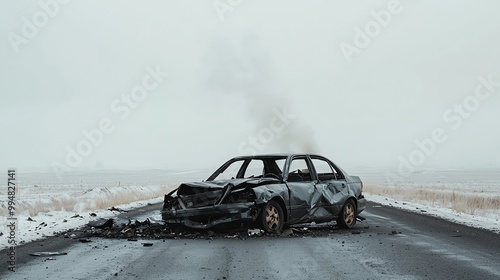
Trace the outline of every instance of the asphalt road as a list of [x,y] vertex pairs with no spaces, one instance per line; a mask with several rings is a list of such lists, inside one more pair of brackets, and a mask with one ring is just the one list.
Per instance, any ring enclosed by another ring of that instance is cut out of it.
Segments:
[[[7,271],[4,264],[0,271],[0,279],[500,279],[500,234],[455,224],[435,218],[369,203],[364,216],[366,220],[357,224],[353,230],[311,230],[307,233],[291,237],[250,237],[245,240],[220,237],[209,239],[179,239],[130,241],[113,239],[93,238],[91,243],[82,243],[75,239],[55,237],[17,247],[17,272]],[[29,252],[52,251],[67,252],[67,255],[48,257],[32,257]],[[143,217],[157,213],[153,209],[160,206],[152,206],[130,215]],[[153,243],[149,248],[142,243]],[[3,261],[6,251],[1,251]]]

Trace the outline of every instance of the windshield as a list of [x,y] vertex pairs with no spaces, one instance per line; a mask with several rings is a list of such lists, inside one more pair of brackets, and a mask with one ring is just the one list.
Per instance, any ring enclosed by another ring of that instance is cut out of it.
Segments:
[[284,165],[285,165],[286,157],[264,157],[262,158],[254,158],[242,159],[236,160],[232,162],[225,168],[219,171],[219,173],[214,174],[207,180],[226,180],[238,178],[261,178],[265,176],[273,178],[282,178]]

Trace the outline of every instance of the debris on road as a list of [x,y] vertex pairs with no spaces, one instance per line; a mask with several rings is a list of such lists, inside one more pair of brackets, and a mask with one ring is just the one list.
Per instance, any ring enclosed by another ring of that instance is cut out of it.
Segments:
[[107,209],[110,211],[124,212],[128,212],[128,211],[121,209],[117,208],[113,206],[113,207]]
[[86,234],[90,234],[93,236],[119,238],[126,238],[130,241],[136,241],[135,237],[164,238],[168,238],[171,233],[170,229],[165,227],[164,223],[153,222],[149,219],[142,221],[137,220],[111,219],[102,219],[95,221],[91,221],[86,225],[90,228],[86,230]]
[[281,233],[281,236],[286,236],[295,235],[295,233],[306,233],[310,230],[309,229],[304,227],[305,228],[294,228],[292,227],[287,229]]
[[92,227],[99,228],[109,228],[113,226],[114,219],[100,219],[98,220],[89,222],[88,225]]
[[44,222],[40,223],[35,229],[35,231],[41,229],[42,227],[46,227],[48,225]]
[[255,236],[253,235],[261,236],[264,232],[263,230],[259,229],[248,229],[247,234],[248,232],[248,236]]
[[52,256],[67,255],[67,252],[33,252],[35,253],[30,253],[31,256],[35,256],[39,257],[40,256],[44,257],[48,256]]
[[[281,234],[271,233],[267,233],[263,230],[258,228],[224,228],[216,230],[194,230],[181,227],[171,227],[160,221],[148,218],[143,221],[115,218],[109,219],[100,219],[89,222],[79,238],[101,237],[108,238],[118,238],[125,239],[132,242],[146,239],[203,239],[212,240],[215,238],[238,239],[243,240],[254,237],[291,237],[308,236],[317,237],[340,232],[335,222],[331,222],[319,224],[315,223],[295,225],[284,230]],[[360,234],[361,230],[349,231],[353,234]]]
[[281,233],[281,236],[288,236],[293,234],[293,228],[289,228],[285,230]]

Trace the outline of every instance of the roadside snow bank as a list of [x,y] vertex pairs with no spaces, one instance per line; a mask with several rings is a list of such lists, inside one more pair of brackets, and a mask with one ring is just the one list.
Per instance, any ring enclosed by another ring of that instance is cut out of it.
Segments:
[[367,200],[380,204],[410,211],[426,215],[438,217],[447,220],[457,223],[477,228],[481,228],[490,230],[496,233],[500,233],[500,216],[496,216],[496,218],[468,214],[455,211],[451,209],[433,206],[429,203],[425,203],[421,201],[417,202],[411,202],[398,199],[389,198],[384,196],[371,194],[365,192],[364,194]]

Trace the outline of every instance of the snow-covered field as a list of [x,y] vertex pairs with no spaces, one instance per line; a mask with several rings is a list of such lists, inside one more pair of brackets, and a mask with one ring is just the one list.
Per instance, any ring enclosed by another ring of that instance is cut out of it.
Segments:
[[470,170],[432,171],[420,172],[404,178],[397,182],[387,182],[383,172],[370,171],[360,175],[365,183],[365,195],[367,199],[384,205],[388,205],[420,213],[444,218],[451,221],[471,226],[491,230],[500,234],[500,170]]
[[[17,243],[23,243],[49,236],[55,233],[82,226],[92,220],[114,216],[117,212],[108,210],[111,206],[125,210],[163,201],[163,195],[173,189],[181,182],[205,179],[210,172],[206,171],[172,171],[151,170],[132,173],[128,172],[82,173],[65,177],[64,182],[60,182],[51,174],[35,173],[18,175],[16,201],[16,212],[18,226],[16,237]],[[460,223],[491,230],[500,233],[500,172],[493,170],[478,170],[476,171],[445,171],[425,172],[412,175],[397,183],[386,183],[382,172],[367,171],[359,174],[365,183],[365,194],[368,200],[428,215],[433,215]],[[6,183],[0,192],[0,248],[5,248],[8,243]]]

